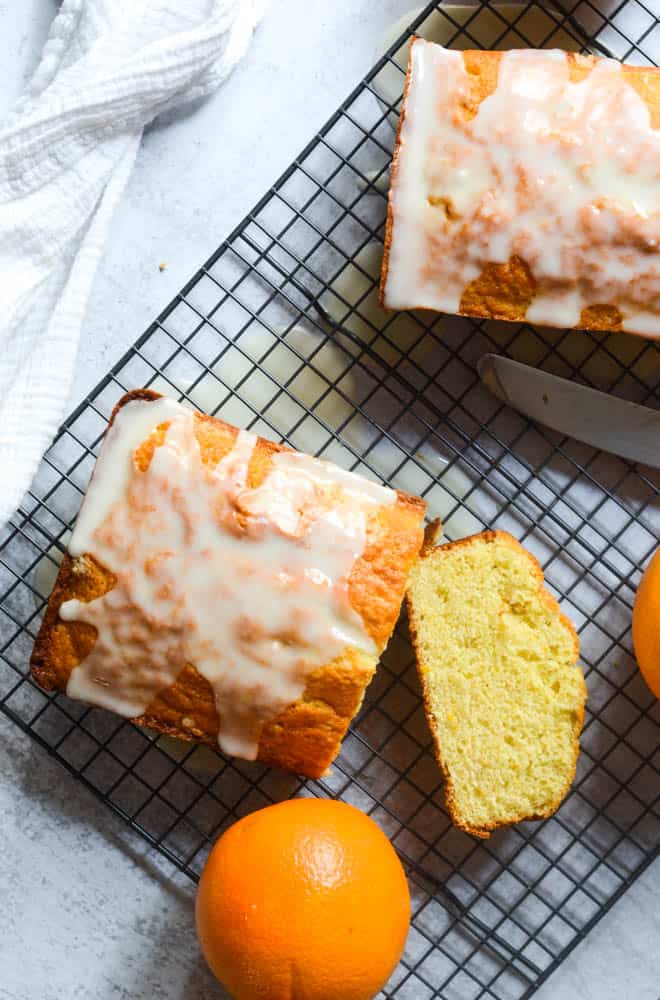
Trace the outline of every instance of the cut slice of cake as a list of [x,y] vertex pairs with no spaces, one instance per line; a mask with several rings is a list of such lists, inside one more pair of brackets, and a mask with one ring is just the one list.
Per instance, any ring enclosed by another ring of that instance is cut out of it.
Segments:
[[537,560],[506,532],[485,532],[439,547],[427,545],[411,572],[407,595],[410,624],[428,721],[433,735],[438,760],[445,777],[446,802],[454,823],[468,833],[483,838],[499,826],[552,815],[566,795],[575,773],[587,689],[578,660],[579,645],[576,631],[543,584],[543,574]]

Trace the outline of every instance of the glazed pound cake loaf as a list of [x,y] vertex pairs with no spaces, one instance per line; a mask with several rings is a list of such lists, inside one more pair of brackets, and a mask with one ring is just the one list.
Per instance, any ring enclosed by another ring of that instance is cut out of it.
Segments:
[[487,837],[494,828],[527,819],[542,818],[554,812],[567,792],[575,772],[587,689],[578,663],[578,634],[543,585],[543,574],[538,563],[509,533],[488,532],[435,548],[428,546],[411,572],[407,598],[411,630],[427,715],[445,782],[446,802],[455,825],[476,836]]
[[228,754],[261,761],[314,777],[321,775],[332,761],[396,622],[411,565],[422,543],[423,502],[226,424],[145,390],[127,394],[116,407],[32,654],[32,675],[44,687],[110,710],[166,734],[216,745]]
[[392,168],[380,299],[388,309],[426,308],[451,313],[572,328],[628,331],[659,338],[660,332],[660,70],[554,50],[453,51],[417,38],[411,46],[405,94]]

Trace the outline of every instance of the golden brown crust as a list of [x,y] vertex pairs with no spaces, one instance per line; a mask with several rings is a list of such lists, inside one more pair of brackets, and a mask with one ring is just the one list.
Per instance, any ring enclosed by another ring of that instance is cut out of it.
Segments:
[[[342,655],[313,673],[308,680],[302,700],[290,706],[262,729],[257,759],[314,777],[321,776],[338,751],[349,722],[358,709],[377,662],[375,658],[348,648]],[[397,619],[409,569],[422,543],[423,500],[398,492],[396,504],[379,509],[368,521],[366,550],[354,565],[349,584],[350,601],[380,649],[385,645]],[[63,560],[31,656],[32,677],[46,690],[65,690],[71,670],[91,651],[97,635],[94,627],[84,622],[59,620],[59,607],[64,601],[74,598],[88,602],[111,590],[116,578],[88,555],[74,560],[67,553]],[[212,688],[191,663],[186,666],[173,684],[161,692],[134,722],[168,735],[217,746],[219,719]],[[214,465],[232,449],[238,429],[215,418],[199,414],[195,431],[203,461]],[[260,438],[249,465],[248,480],[253,487],[262,481],[276,452],[291,449]],[[135,456],[141,469],[147,467],[156,447],[163,441],[166,425],[161,425],[140,446]],[[122,405],[134,399],[156,400],[160,395],[149,390],[136,390],[123,397],[111,412],[110,425]]]
[[469,283],[463,293],[459,307],[460,315],[483,317],[511,321],[523,321],[536,292],[536,283],[526,263],[519,257],[513,256],[507,264],[488,264],[477,278]]
[[421,523],[426,506],[420,499],[399,493],[396,505],[380,509],[370,516],[367,526],[366,545],[360,558],[356,561],[349,579],[349,595],[352,605],[362,618],[369,634],[379,648],[384,647],[399,617],[401,602],[392,602],[392,594],[400,593],[403,599],[409,569],[420,549],[423,539]]
[[657,68],[650,68],[623,64],[622,69],[625,78],[629,85],[633,87],[645,103],[649,110],[651,127],[655,129],[660,128],[660,74]]
[[[451,775],[442,756],[442,749],[437,736],[437,723],[431,706],[429,693],[426,688],[412,602],[408,594],[406,600],[411,638],[422,690],[425,714],[434,742],[435,755],[444,779],[445,802],[453,823],[464,832],[481,839],[487,839],[494,830],[528,820],[540,820],[554,814],[568,792],[574,779],[579,753],[579,737],[583,726],[586,696],[586,685],[582,676],[584,697],[577,715],[574,731],[574,755],[571,771],[563,788],[545,811],[532,815],[525,814],[511,817],[507,822],[497,822],[474,828],[462,815],[456,803]],[[577,663],[579,655],[579,639],[574,625],[562,612],[554,596],[545,588],[543,571],[536,558],[506,531],[486,531],[440,546],[445,551],[473,544],[477,541],[499,541],[524,554],[530,562],[530,570],[537,581],[540,596],[549,609],[560,618],[573,637],[574,649],[573,664]],[[429,557],[436,546],[425,545],[420,554],[420,560]]]
[[604,305],[592,305],[582,310],[580,318],[579,328],[585,330],[593,330],[618,332],[622,330],[622,316],[619,310],[616,306]]
[[[459,307],[460,315],[516,322],[523,322],[536,293],[537,285],[525,261],[514,255],[507,264],[489,264],[478,277],[470,282],[463,293]],[[617,332],[622,331],[622,315],[617,307],[605,304],[597,304],[584,308],[581,312],[578,329]]]
[[430,550],[438,546],[442,537],[443,531],[443,524],[441,518],[437,518],[427,524],[424,533],[424,539],[422,547],[420,551],[420,558]]
[[568,64],[570,82],[580,83],[589,75],[596,64],[598,60],[595,56],[572,52],[567,52],[566,56]]
[[476,117],[480,103],[496,91],[502,52],[498,51],[464,50],[462,54],[463,62],[468,75],[469,95],[462,103],[459,110],[462,117],[466,122]]
[[[476,318],[522,322],[537,290],[537,285],[526,262],[515,255],[507,264],[489,264],[463,291],[457,314]],[[457,109],[457,114],[467,122],[476,116],[479,104],[496,89],[502,52],[466,50],[462,54],[469,81],[469,94]],[[394,218],[392,192],[399,168],[402,127],[406,116],[406,105],[411,78],[412,61],[409,57],[401,113],[396,136],[391,169],[383,259],[379,289],[379,303],[386,310],[385,292],[388,275]],[[638,93],[649,109],[651,127],[660,129],[660,72],[655,68],[621,65],[625,80]],[[622,316],[617,306],[603,303],[589,306],[582,311],[577,329],[616,332],[622,330]],[[566,52],[570,80],[578,84],[587,77],[600,60],[595,56]],[[442,204],[445,199],[430,197],[431,203]],[[447,214],[451,217],[451,205],[444,205]]]
[[88,603],[114,587],[115,577],[93,559],[75,560],[65,553],[31,655],[31,669],[33,678],[46,690],[64,690],[71,670],[90,653],[96,638],[96,631],[93,626],[83,622],[62,622],[59,618],[59,607],[64,601],[75,598]]

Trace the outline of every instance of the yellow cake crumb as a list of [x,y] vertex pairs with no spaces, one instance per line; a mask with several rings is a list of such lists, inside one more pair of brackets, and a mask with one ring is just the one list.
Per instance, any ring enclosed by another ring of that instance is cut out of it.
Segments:
[[561,613],[553,596],[544,588],[540,565],[513,537],[503,532],[486,532],[455,543],[428,549],[411,571],[408,593],[409,616],[428,719],[433,733],[438,760],[445,775],[447,804],[455,823],[468,832],[485,838],[492,829],[525,819],[544,817],[554,812],[569,789],[575,770],[587,689],[577,660],[579,648],[575,628]]

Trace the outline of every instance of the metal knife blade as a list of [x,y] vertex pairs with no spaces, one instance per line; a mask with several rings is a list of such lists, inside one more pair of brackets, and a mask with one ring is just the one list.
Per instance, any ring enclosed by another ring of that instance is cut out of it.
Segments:
[[494,395],[528,417],[564,434],[597,448],[652,467],[660,468],[660,412],[645,406],[630,402],[498,355],[486,354],[479,360],[478,371],[483,382]]

